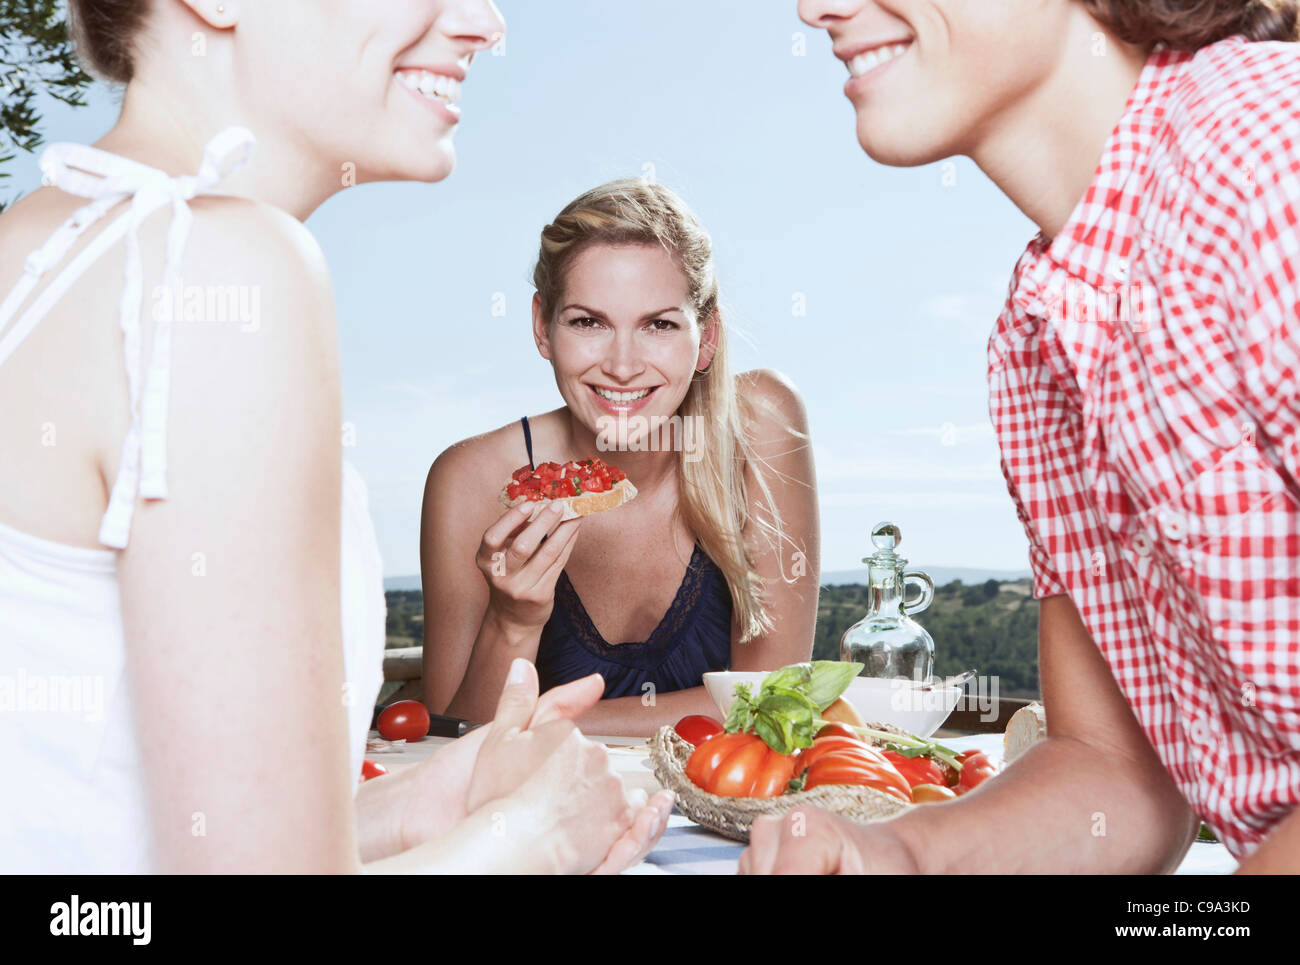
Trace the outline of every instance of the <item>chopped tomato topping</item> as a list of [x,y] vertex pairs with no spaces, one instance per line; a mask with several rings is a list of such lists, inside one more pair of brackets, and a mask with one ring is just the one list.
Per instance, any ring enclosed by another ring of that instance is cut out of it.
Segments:
[[590,458],[580,461],[569,461],[565,463],[545,462],[533,469],[525,465],[512,473],[512,481],[507,487],[507,497],[513,500],[521,497],[529,501],[570,497],[590,492],[594,493],[610,491],[617,482],[627,478],[622,471],[606,464],[600,459]]

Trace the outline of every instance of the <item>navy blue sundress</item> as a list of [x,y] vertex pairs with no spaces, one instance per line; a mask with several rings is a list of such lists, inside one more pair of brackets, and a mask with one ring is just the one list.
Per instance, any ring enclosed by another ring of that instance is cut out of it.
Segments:
[[[605,699],[675,691],[700,686],[705,672],[729,669],[731,646],[732,603],[725,576],[697,544],[674,600],[646,641],[608,643],[594,625],[566,573],[562,572],[557,580],[554,609],[541,634],[536,662],[542,691],[599,671],[605,679]],[[526,416],[522,421],[530,465],[534,465],[530,427]]]

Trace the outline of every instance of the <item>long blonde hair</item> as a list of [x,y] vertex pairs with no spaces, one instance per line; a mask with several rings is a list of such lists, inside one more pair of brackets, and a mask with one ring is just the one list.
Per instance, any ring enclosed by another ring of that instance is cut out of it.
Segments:
[[[697,320],[704,327],[717,312],[717,347],[705,372],[696,372],[677,414],[699,427],[698,458],[690,459],[682,446],[676,468],[680,497],[676,511],[726,578],[742,643],[773,629],[762,584],[743,534],[749,522],[770,538],[782,539],[780,517],[748,442],[734,380],[728,366],[726,328],[719,310],[719,288],[713,263],[711,238],[684,201],[669,189],[637,179],[621,179],[591,189],[569,203],[541,233],[540,250],[533,278],[543,319],[550,325],[563,291],[566,270],[580,252],[593,245],[659,245],[669,252],[685,275]],[[764,498],[766,519],[749,514],[745,468],[753,472]]]

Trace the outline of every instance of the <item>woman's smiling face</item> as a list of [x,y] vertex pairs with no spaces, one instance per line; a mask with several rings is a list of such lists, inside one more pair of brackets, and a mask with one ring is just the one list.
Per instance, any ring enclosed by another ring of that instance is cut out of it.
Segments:
[[1061,61],[1061,47],[1070,35],[1069,22],[1080,13],[1073,0],[798,0],[798,14],[808,25],[828,31],[836,57],[843,61],[850,75],[843,90],[856,111],[858,143],[877,162],[898,166],[919,165],[976,150],[980,138],[996,132],[1000,115],[1034,93]]
[[272,128],[307,153],[334,166],[349,165],[355,183],[391,180],[438,181],[448,176],[455,163],[454,133],[460,120],[460,95],[473,55],[501,39],[506,25],[492,0],[320,0],[287,0],[276,3],[240,4],[238,10],[240,40],[233,46],[236,76],[247,79],[257,129]]
[[598,437],[618,440],[618,449],[633,448],[653,417],[672,417],[684,399],[696,370],[706,368],[714,351],[696,316],[686,278],[675,259],[660,245],[601,245],[585,248],[573,260],[565,274],[562,294],[552,319],[540,318],[540,299],[534,298],[534,333],[540,354],[552,363],[559,390],[573,416]]

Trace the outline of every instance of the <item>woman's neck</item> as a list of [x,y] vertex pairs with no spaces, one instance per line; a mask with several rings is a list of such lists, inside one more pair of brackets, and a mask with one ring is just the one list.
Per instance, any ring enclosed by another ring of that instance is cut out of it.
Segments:
[[306,146],[294,143],[275,125],[258,124],[254,117],[245,117],[235,104],[215,100],[192,86],[182,77],[163,80],[142,75],[127,85],[118,122],[93,146],[178,175],[196,173],[208,140],[225,128],[238,123],[250,127],[257,140],[248,166],[223,180],[217,190],[274,205],[302,221],[342,186],[339,171],[323,166]]
[[1121,118],[1150,52],[1117,42],[1113,37],[1100,33],[1098,25],[1081,11],[1063,48],[1065,54],[1054,73],[1031,94],[1002,113],[967,154],[1049,238],[1059,233],[1091,185],[1105,145]]

